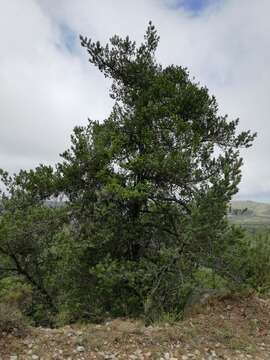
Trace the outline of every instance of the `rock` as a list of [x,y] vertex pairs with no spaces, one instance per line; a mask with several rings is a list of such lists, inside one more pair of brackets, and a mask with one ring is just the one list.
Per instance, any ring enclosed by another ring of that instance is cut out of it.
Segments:
[[85,350],[84,346],[77,346],[76,351],[79,352],[84,352]]
[[214,358],[215,357],[217,356],[215,351],[213,350],[211,350],[211,354]]
[[32,359],[34,360],[38,360],[39,358],[39,356],[38,356],[34,354],[33,356],[32,354]]
[[11,357],[10,355],[10,360],[18,360],[18,356],[16,355],[12,355]]
[[104,359],[112,360],[117,359],[115,354],[110,353],[106,353],[104,357],[106,358]]

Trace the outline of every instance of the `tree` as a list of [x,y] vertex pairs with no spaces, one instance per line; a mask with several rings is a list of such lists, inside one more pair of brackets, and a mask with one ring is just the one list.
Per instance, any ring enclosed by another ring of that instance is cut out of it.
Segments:
[[[41,166],[32,171],[22,171],[13,177],[9,177],[7,173],[2,172],[2,181],[5,186],[8,193],[1,193],[1,204],[3,209],[0,218],[0,278],[7,276],[14,276],[15,284],[18,276],[23,279],[33,288],[35,297],[44,308],[44,313],[56,313],[57,311],[57,300],[56,295],[58,292],[57,284],[51,282],[60,255],[56,248],[56,245],[63,230],[63,226],[67,223],[65,207],[50,207],[43,199],[51,193],[53,173],[50,167]],[[44,315],[38,314],[39,320],[45,320],[48,324],[47,314],[44,319]],[[35,308],[31,314],[35,317]]]
[[[138,47],[128,38],[122,39],[115,35],[105,47],[81,35],[81,45],[87,49],[91,63],[112,80],[110,96],[116,101],[111,114],[103,123],[90,122],[87,128],[76,128],[72,151],[64,154],[66,161],[57,168],[63,179],[71,175],[68,183],[72,185],[72,202],[78,204],[81,209],[78,222],[85,225],[86,237],[98,238],[97,245],[101,257],[96,257],[97,264],[109,255],[113,261],[130,261],[137,270],[138,265],[155,268],[147,293],[151,294],[161,285],[161,273],[165,278],[172,269],[179,283],[183,277],[179,273],[191,273],[193,269],[201,265],[211,266],[220,272],[228,270],[228,266],[220,261],[221,254],[233,239],[232,232],[226,221],[227,205],[237,190],[241,177],[240,169],[243,162],[238,153],[240,148],[250,146],[255,136],[248,131],[237,134],[238,120],[229,121],[227,116],[219,115],[216,99],[208,94],[208,90],[191,80],[187,70],[178,66],[163,67],[154,59],[159,40],[155,27],[150,23],[145,36],[145,41]],[[181,261],[186,263],[179,268]],[[156,284],[151,283],[156,277]]]
[[[95,308],[95,297],[101,297],[100,311],[108,311],[115,315],[146,313],[150,320],[160,312],[174,310],[182,306],[192,285],[194,272],[201,266],[206,266],[223,275],[237,278],[229,270],[229,263],[221,257],[237,240],[234,230],[229,227],[226,219],[227,207],[240,182],[242,161],[238,150],[250,147],[255,136],[249,131],[237,133],[238,119],[230,121],[227,116],[220,116],[216,99],[203,87],[191,80],[187,69],[172,65],[164,68],[156,61],[155,52],[160,40],[154,27],[150,22],[146,32],[144,41],[139,47],[127,37],[123,39],[115,35],[105,47],[81,35],[81,43],[88,51],[90,62],[112,81],[110,95],[115,101],[111,114],[104,122],[89,121],[88,127],[78,127],[73,131],[71,148],[62,154],[63,160],[49,176],[49,181],[41,181],[37,171],[31,174],[24,173],[26,180],[21,185],[26,193],[43,200],[54,194],[62,193],[66,200],[65,207],[68,211],[74,248],[78,249],[76,266],[80,279],[80,291],[72,291],[84,311],[90,303]],[[73,287],[78,289],[78,278],[74,278]],[[89,293],[94,294],[90,300]]]

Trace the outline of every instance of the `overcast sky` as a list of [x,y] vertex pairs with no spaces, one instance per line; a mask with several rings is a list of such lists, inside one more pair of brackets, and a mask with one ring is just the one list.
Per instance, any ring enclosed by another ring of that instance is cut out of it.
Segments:
[[108,96],[109,83],[87,61],[87,54],[78,41],[79,33],[104,42],[114,34],[127,35],[140,42],[149,20],[153,21],[159,32],[161,39],[157,57],[164,66],[171,63],[188,67],[192,75],[215,95],[220,105],[220,112],[232,118],[240,117],[240,129],[251,129],[258,132],[258,137],[253,147],[243,153],[244,160],[243,177],[238,198],[264,201],[270,201],[270,140],[268,135],[270,130],[270,0],[44,0],[0,0],[0,167],[12,172],[36,166],[40,163],[53,164],[59,160],[59,154],[68,147],[70,134],[75,125],[86,125],[88,118],[103,120],[109,113],[112,103]]

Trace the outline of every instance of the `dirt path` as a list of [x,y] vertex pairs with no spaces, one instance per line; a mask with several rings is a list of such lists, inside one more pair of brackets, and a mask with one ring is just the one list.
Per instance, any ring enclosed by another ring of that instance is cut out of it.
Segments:
[[24,337],[16,337],[11,334],[0,334],[0,351],[1,359],[16,360],[24,359],[35,360],[47,359],[66,360],[110,359],[141,360],[146,359],[173,360],[180,359],[184,360],[195,359],[213,360],[218,359],[255,359],[270,360],[270,307],[267,302],[254,297],[242,300],[224,299],[222,301],[206,305],[198,314],[193,314],[190,318],[175,324],[161,324],[157,326],[144,327],[143,322],[117,319],[102,325],[69,326],[58,329],[31,328]]

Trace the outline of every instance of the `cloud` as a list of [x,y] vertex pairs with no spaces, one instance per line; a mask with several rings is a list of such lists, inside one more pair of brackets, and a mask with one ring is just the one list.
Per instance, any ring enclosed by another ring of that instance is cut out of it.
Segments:
[[[138,41],[142,39],[147,23],[151,19],[157,27],[161,37],[158,58],[164,65],[172,63],[187,66],[200,83],[208,86],[210,92],[216,95],[222,113],[228,113],[230,118],[240,117],[240,128],[258,131],[259,135],[253,148],[243,153],[245,163],[239,197],[270,200],[270,167],[267,166],[270,149],[268,142],[268,133],[270,129],[268,100],[270,89],[270,24],[268,20],[270,5],[268,0],[243,0],[205,1],[201,11],[194,16],[191,10],[181,4],[182,0],[140,0],[134,1],[90,0],[5,0],[1,3],[0,26],[1,53],[0,58],[0,95],[1,101],[0,116],[0,166],[16,172],[20,167],[31,167],[40,163],[54,163],[58,158],[58,154],[68,146],[70,133],[74,125],[86,123],[88,117],[102,119],[108,115],[112,103],[108,96],[109,83],[93,68],[87,63],[87,55],[76,40],[80,33],[105,42],[114,34],[129,35]],[[203,1],[194,1],[199,5],[203,5]]]
[[56,22],[43,12],[38,2],[32,0],[24,1],[17,1],[11,0],[5,2],[4,11],[1,12],[0,29],[1,50],[0,65],[1,130],[0,135],[0,166],[16,172],[19,168],[35,166],[41,162],[54,163],[58,156],[67,146],[72,129],[75,125],[87,123],[87,117],[103,117],[109,110],[109,103],[104,96],[108,85],[100,81],[101,76],[94,68],[90,72],[86,70],[86,61],[71,54],[66,42],[70,35],[65,40],[63,34],[68,28]]

